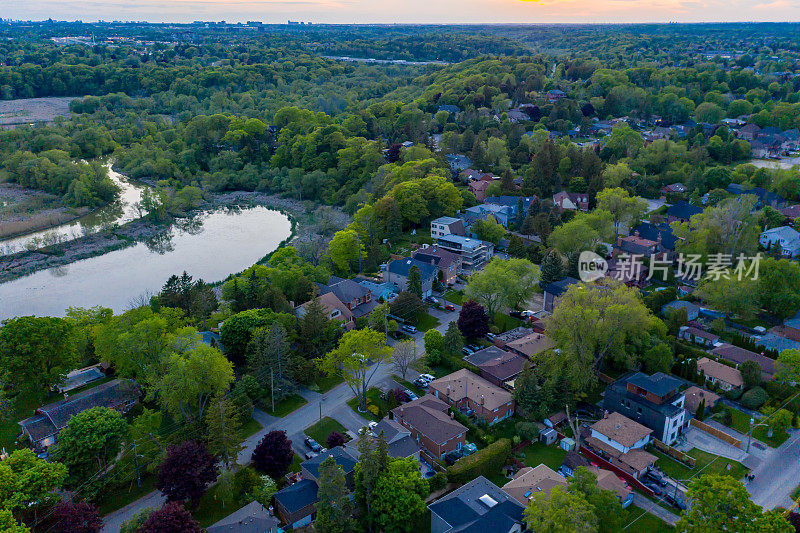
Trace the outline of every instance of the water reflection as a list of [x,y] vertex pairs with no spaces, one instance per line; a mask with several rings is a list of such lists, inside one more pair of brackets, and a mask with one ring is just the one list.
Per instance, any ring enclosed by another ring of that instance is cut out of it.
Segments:
[[249,207],[240,209],[221,209],[178,221],[170,230],[154,238],[98,256],[71,263],[67,266],[42,271],[0,285],[0,320],[20,315],[62,316],[68,306],[90,307],[100,304],[121,313],[134,301],[145,301],[147,294],[157,293],[170,275],[179,274],[185,270],[195,277],[211,282],[220,280],[251,265],[276,248],[291,233],[291,223],[284,214],[262,207]]

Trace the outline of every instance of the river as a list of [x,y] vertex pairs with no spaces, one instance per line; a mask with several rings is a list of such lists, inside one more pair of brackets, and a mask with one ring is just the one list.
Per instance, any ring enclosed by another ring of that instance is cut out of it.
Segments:
[[31,275],[0,284],[0,319],[26,315],[49,316],[63,316],[68,307],[89,307],[99,305],[111,308],[117,313],[124,311],[143,296],[157,293],[170,275],[186,271],[194,277],[210,282],[221,280],[250,266],[275,249],[291,234],[291,222],[286,215],[265,207],[258,206],[243,208],[222,208],[200,214],[190,219],[177,220],[168,233],[154,240],[139,242],[134,245],[59,267],[37,272]]
[[144,186],[134,184],[125,177],[112,169],[111,164],[107,164],[109,178],[119,187],[120,193],[117,200],[88,214],[73,221],[55,227],[0,241],[0,255],[13,253],[27,249],[36,249],[49,245],[73,240],[95,232],[104,230],[114,226],[118,226],[142,217],[144,214],[137,204],[141,201]]

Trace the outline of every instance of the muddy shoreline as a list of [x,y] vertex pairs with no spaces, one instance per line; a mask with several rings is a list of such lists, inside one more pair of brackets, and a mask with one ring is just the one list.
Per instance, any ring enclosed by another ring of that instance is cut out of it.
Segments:
[[[171,231],[172,221],[161,224],[155,224],[146,219],[138,219],[118,227],[86,236],[81,238],[34,251],[24,251],[0,257],[0,284],[46,269],[67,265],[76,261],[105,254],[111,251],[127,247],[146,240],[155,240]],[[289,217],[292,224],[292,234],[282,245],[299,240],[325,239],[327,231],[321,231],[312,214],[314,209],[319,206],[260,192],[237,191],[213,194],[208,193],[202,205],[188,214],[187,218],[205,211],[227,207],[243,207],[262,206],[280,211]],[[339,209],[331,209],[341,228],[346,224],[349,217]]]

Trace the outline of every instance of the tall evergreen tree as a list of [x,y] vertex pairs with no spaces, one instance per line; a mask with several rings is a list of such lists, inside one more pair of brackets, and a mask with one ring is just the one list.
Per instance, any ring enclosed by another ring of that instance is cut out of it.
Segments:
[[562,279],[564,276],[564,268],[562,260],[559,254],[556,250],[551,250],[546,253],[541,265],[540,276],[540,286],[544,287],[553,282]]
[[346,484],[345,474],[342,468],[332,457],[327,457],[319,466],[317,514],[315,524],[315,528],[322,533],[347,533],[353,530],[353,520],[351,516],[353,512],[353,505]]
[[243,448],[240,437],[241,421],[239,412],[234,402],[223,396],[217,395],[212,401],[206,412],[206,424],[208,432],[207,441],[207,447],[210,453],[218,457],[224,466],[228,468],[235,464],[238,454]]
[[407,276],[407,288],[408,292],[413,293],[422,299],[422,291],[421,272],[417,266],[410,266]]

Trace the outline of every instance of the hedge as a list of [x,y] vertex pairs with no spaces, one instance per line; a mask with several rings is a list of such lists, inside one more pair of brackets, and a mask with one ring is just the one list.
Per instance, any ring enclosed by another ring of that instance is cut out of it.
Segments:
[[447,469],[447,478],[449,482],[457,483],[461,484],[466,483],[480,476],[491,476],[498,472],[505,464],[511,452],[512,445],[510,440],[506,438],[502,438],[483,449],[478,451],[471,455],[461,459]]

